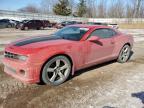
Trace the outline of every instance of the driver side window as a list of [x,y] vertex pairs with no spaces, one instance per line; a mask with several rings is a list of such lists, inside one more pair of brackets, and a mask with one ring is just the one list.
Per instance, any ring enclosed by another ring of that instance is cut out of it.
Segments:
[[101,38],[110,38],[114,36],[115,34],[116,36],[116,32],[114,30],[105,28],[103,29],[97,29],[93,32],[92,32],[90,36],[97,36]]

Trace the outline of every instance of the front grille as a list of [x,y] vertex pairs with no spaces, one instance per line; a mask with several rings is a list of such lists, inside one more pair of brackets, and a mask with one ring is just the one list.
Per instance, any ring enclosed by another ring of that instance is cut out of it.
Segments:
[[9,52],[5,51],[4,55],[6,58],[17,59],[17,54],[16,54]]

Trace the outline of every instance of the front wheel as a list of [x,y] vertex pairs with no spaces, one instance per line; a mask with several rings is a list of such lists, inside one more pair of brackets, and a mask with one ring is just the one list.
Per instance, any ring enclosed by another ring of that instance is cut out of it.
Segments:
[[124,45],[120,52],[119,56],[117,60],[119,63],[123,63],[127,62],[130,56],[131,49],[129,45]]
[[65,81],[66,81],[69,76],[69,75],[71,71],[71,63],[67,57],[63,56],[57,56],[53,58],[48,61],[45,65],[42,71],[42,81],[46,84],[57,85],[61,84]]

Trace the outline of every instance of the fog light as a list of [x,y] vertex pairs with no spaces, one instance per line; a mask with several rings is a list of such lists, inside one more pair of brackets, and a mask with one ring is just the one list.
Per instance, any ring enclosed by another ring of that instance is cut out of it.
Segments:
[[25,71],[23,70],[21,70],[19,71],[21,75],[25,75]]

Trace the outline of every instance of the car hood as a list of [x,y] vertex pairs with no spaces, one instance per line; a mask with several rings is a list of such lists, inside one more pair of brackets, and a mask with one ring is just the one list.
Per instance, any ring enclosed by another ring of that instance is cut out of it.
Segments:
[[73,41],[62,39],[62,38],[51,35],[49,36],[42,36],[29,38],[17,41],[11,44],[13,45],[13,46],[27,49],[42,48],[50,46],[54,46],[58,45],[71,43]]

